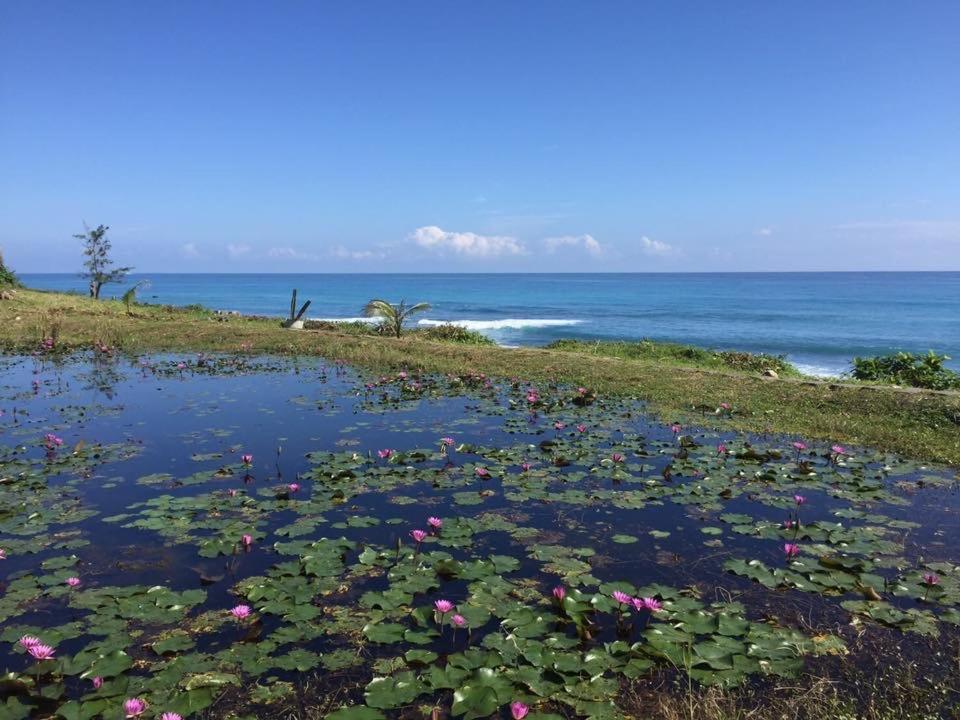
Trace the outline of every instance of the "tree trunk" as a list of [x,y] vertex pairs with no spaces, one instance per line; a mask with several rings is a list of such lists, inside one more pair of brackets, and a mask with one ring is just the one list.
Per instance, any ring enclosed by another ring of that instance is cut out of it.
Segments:
[[102,285],[103,284],[97,281],[91,281],[91,296],[95,299],[99,299],[99,296]]

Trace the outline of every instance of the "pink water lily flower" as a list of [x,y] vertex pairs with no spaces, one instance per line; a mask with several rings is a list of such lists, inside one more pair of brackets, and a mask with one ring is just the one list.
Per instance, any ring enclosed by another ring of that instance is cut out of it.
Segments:
[[459,614],[454,614],[451,618],[451,623],[456,627],[463,627],[467,625],[467,621],[465,617]]
[[252,545],[254,541],[252,535],[248,534],[243,534],[241,538],[241,543],[244,547],[248,547]]
[[173,712],[165,712],[160,716],[160,720],[184,720],[180,714]]
[[831,451],[837,456],[841,456],[846,454],[846,449],[840,445],[836,444],[831,447]]
[[95,676],[91,681],[94,689],[97,690],[101,688],[105,680],[100,676]]
[[624,457],[620,452],[616,452],[611,455],[612,462],[617,463],[621,463],[624,461]]
[[795,523],[793,520],[789,519],[784,521],[783,526],[786,529],[790,529],[794,527]]
[[51,659],[54,657],[55,649],[51,646],[42,643],[28,647],[27,651],[32,657],[38,661],[42,661]]
[[798,494],[794,496],[794,498],[795,503],[799,506],[805,503],[806,499],[804,496]]
[[81,584],[81,580],[77,577],[70,577],[66,579],[66,584],[71,588],[79,586]]
[[25,649],[29,650],[29,648],[42,644],[42,641],[37,637],[28,635],[24,635],[19,639],[18,643]]
[[244,465],[249,466],[253,463],[253,455],[248,453],[241,455],[241,461]]
[[454,438],[450,437],[444,437],[440,439],[442,445],[448,447],[453,446],[455,443]]
[[792,443],[793,448],[799,452],[807,449],[806,444],[801,441],[796,441]]
[[646,609],[652,612],[657,612],[662,610],[663,606],[661,602],[655,598],[649,597],[643,597],[641,601],[645,609]]
[[384,459],[389,459],[395,452],[391,449],[382,449],[378,450],[378,454],[379,458]]
[[6,560],[7,558],[7,554],[5,549],[1,548],[0,549],[0,560]]
[[432,529],[438,530],[443,527],[443,522],[441,518],[433,516],[427,517],[427,523]]
[[800,549],[798,545],[793,543],[786,543],[783,547],[785,555],[788,559],[796,557],[799,553]]
[[288,490],[293,493],[298,492],[301,488],[300,484],[298,483],[289,483],[288,486]]
[[475,474],[479,477],[484,478],[489,477],[490,473],[485,467],[479,466],[475,470]]
[[234,497],[236,496],[238,491],[236,489],[230,488],[232,489],[228,489],[227,493],[229,497]]
[[49,448],[59,447],[63,445],[63,439],[51,433],[47,433],[44,438],[44,444]]
[[138,717],[146,711],[148,707],[147,702],[138,697],[126,699],[123,704],[123,708],[126,718],[133,718]]
[[583,433],[585,432],[587,428],[585,424],[580,423],[580,424],[575,425],[578,432]]
[[584,395],[588,392],[586,387],[578,387],[577,391],[579,395]]
[[528,403],[533,404],[537,403],[539,400],[539,396],[536,392],[531,392],[527,394],[526,399]]
[[562,586],[555,586],[552,591],[553,596],[558,602],[562,603],[566,595],[566,589]]
[[679,434],[681,431],[681,426],[678,424],[673,424],[671,427],[671,432],[675,435]]
[[719,443],[717,446],[717,454],[720,455],[725,455],[728,451],[727,446],[723,443]]
[[558,421],[554,423],[554,428],[558,430],[562,430],[567,426],[562,421]]
[[241,620],[248,618],[251,614],[252,610],[249,605],[243,604],[239,604],[229,610],[230,614],[236,619]]
[[435,601],[434,605],[436,609],[439,613],[444,614],[448,613],[456,607],[451,601],[443,599],[439,600]]
[[513,720],[522,720],[527,716],[529,709],[527,705],[519,701],[515,701],[510,704],[511,713]]
[[632,600],[631,596],[621,591],[617,590],[612,592],[612,596],[614,600],[621,604],[631,604]]
[[527,462],[523,462],[520,467],[523,472],[528,472],[531,468],[532,467],[531,463]]
[[427,536],[427,532],[421,529],[415,529],[409,532],[411,536],[419,545]]
[[731,409],[731,404],[726,402],[722,402],[721,404],[720,402],[720,409],[728,411]]
[[934,586],[940,584],[940,578],[937,574],[930,572],[923,574],[922,578],[924,583],[929,586]]

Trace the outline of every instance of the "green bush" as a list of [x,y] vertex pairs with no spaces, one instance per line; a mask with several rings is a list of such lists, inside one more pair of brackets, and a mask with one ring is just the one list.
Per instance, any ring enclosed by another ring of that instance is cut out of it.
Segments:
[[418,329],[414,332],[416,336],[431,340],[473,345],[495,345],[494,341],[481,333],[451,324],[446,324]]
[[858,380],[888,383],[935,390],[960,389],[960,374],[945,367],[944,362],[950,360],[949,356],[936,354],[931,350],[925,355],[917,355],[905,352],[867,358],[855,357],[852,362],[851,376]]
[[0,286],[7,286],[20,287],[21,284],[14,272],[5,265],[1,255],[0,257]]

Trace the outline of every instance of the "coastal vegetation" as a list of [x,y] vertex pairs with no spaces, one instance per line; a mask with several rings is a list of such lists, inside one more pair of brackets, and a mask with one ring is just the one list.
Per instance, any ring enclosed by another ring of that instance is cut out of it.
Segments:
[[381,299],[372,299],[363,309],[364,317],[379,318],[385,327],[391,331],[396,338],[400,338],[404,323],[413,315],[428,311],[431,305],[423,302],[407,306],[405,300],[396,305]]
[[925,355],[919,355],[903,352],[882,356],[867,358],[857,357],[853,359],[851,374],[853,378],[864,381],[879,382],[936,390],[960,390],[960,374],[944,366],[949,357],[930,351]]
[[[733,408],[725,424],[737,430],[758,433],[787,433],[873,446],[928,460],[960,462],[960,394],[793,377],[770,378],[756,372],[664,362],[647,358],[609,357],[594,353],[538,348],[507,349],[476,342],[442,342],[413,333],[400,338],[368,335],[349,328],[296,332],[281,329],[275,318],[226,317],[197,306],[186,308],[137,304],[129,316],[120,301],[92,301],[77,295],[21,290],[14,299],[0,302],[0,346],[8,352],[36,352],[43,342],[52,342],[58,354],[102,345],[127,353],[171,351],[318,355],[373,369],[415,369],[440,373],[472,370],[493,376],[562,381],[596,388],[605,394],[643,399],[646,410],[664,419],[711,425],[722,402]],[[464,337],[459,330],[442,330],[447,335]]]
[[11,287],[15,288],[20,286],[20,283],[15,273],[5,265],[2,254],[0,252],[0,288],[5,287],[9,288]]
[[692,367],[760,373],[772,373],[784,377],[798,377],[802,374],[782,356],[729,350],[714,350],[691,345],[642,339],[638,341],[593,341],[562,339],[547,345],[548,349],[627,359],[653,361],[659,363]]
[[102,224],[92,229],[85,226],[84,232],[73,236],[82,242],[84,247],[83,252],[85,259],[83,276],[89,279],[90,297],[99,299],[102,288],[105,284],[120,282],[133,268],[129,267],[114,267],[114,261],[110,256],[112,244],[107,234],[109,227]]

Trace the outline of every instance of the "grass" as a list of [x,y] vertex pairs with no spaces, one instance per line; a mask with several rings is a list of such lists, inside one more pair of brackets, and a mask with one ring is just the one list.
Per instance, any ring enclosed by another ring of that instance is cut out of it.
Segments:
[[795,377],[770,378],[692,359],[682,362],[655,354],[611,355],[568,344],[561,349],[529,348],[508,349],[480,344],[432,340],[418,332],[395,338],[332,329],[295,331],[280,328],[278,319],[218,316],[204,309],[135,305],[129,315],[120,301],[94,301],[78,295],[20,290],[13,299],[0,301],[0,347],[10,352],[36,351],[42,338],[55,335],[59,349],[88,348],[98,342],[129,352],[166,351],[211,351],[322,355],[372,369],[403,368],[437,372],[475,371],[503,377],[517,377],[538,382],[557,381],[589,386],[599,392],[643,398],[652,412],[666,421],[707,425],[718,422],[713,412],[722,401],[733,405],[732,417],[721,422],[724,428],[757,433],[781,433],[846,443],[868,445],[918,459],[960,464],[960,394],[876,385],[818,381]]

